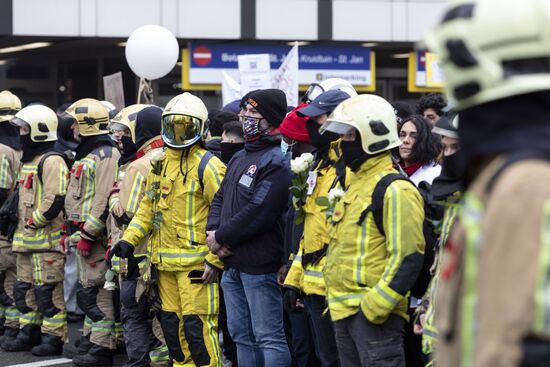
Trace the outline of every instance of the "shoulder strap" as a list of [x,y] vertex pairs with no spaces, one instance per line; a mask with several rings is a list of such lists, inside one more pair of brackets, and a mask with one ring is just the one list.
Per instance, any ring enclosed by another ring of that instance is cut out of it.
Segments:
[[393,182],[399,180],[409,181],[408,178],[399,173],[390,173],[380,179],[377,183],[373,191],[372,196],[372,201],[370,205],[361,213],[358,223],[360,226],[365,219],[368,212],[372,212],[374,221],[379,231],[382,235],[386,235],[385,234],[383,223],[384,195],[387,189],[391,184]]
[[525,160],[534,159],[538,159],[543,160],[550,161],[550,154],[541,152],[532,152],[524,151],[520,152],[514,153],[507,157],[502,165],[500,166],[489,180],[485,188],[485,193],[488,194],[492,191],[498,179],[506,169],[515,163]]
[[43,183],[42,181],[43,167],[44,163],[48,157],[55,156],[59,156],[65,159],[65,157],[62,153],[56,152],[48,152],[46,153],[45,153],[39,162],[37,170],[37,176],[40,182]]
[[207,151],[202,157],[199,164],[198,169],[198,175],[199,181],[201,188],[201,190],[204,190],[204,184],[203,180],[204,174],[206,167],[210,160],[214,155],[214,154],[209,151]]

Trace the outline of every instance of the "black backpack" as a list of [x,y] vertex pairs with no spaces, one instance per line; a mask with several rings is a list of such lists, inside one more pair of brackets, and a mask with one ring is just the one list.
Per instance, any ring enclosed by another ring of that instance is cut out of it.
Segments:
[[[430,270],[435,258],[436,247],[440,236],[436,233],[435,222],[442,218],[433,218],[435,214],[439,215],[440,211],[436,211],[430,206],[431,201],[428,197],[429,193],[425,187],[417,188],[423,197],[425,214],[426,213],[423,225],[423,232],[426,244],[422,269],[411,290],[411,295],[417,298],[422,298],[428,287],[432,277]],[[383,224],[384,197],[387,189],[393,181],[402,180],[413,183],[408,178],[399,173],[390,173],[380,179],[373,190],[371,203],[361,214],[358,224],[361,224],[365,219],[368,212],[372,212],[374,221],[380,233],[385,236],[385,232]]]

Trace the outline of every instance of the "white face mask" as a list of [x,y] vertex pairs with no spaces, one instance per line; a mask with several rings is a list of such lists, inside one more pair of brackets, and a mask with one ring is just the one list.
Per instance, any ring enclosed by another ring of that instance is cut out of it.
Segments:
[[287,144],[283,138],[281,141],[281,152],[283,155],[284,157],[288,153],[290,149],[290,145],[288,143]]

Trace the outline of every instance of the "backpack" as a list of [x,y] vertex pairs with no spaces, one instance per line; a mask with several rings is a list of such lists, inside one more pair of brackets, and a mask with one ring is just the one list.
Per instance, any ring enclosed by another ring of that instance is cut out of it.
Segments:
[[[411,289],[411,296],[418,298],[422,298],[428,287],[432,276],[430,270],[435,258],[436,247],[438,243],[439,237],[436,233],[435,221],[442,218],[431,218],[430,214],[436,212],[431,207],[428,192],[425,188],[417,188],[423,198],[424,204],[425,216],[423,224],[423,231],[425,242],[425,249],[423,265],[419,275]],[[374,221],[380,233],[385,236],[385,232],[383,224],[384,197],[387,189],[394,181],[402,180],[410,182],[414,186],[408,178],[399,173],[390,173],[380,179],[373,190],[371,203],[361,214],[358,224],[361,224],[365,219],[368,212],[372,212]]]
[[38,164],[37,172],[37,176],[40,182],[43,183],[42,179],[43,171],[43,166],[46,159],[51,156],[59,156],[63,158],[65,162],[67,161],[67,157],[63,154],[58,152],[52,151],[44,154],[42,158],[40,160]]
[[204,184],[203,180],[204,176],[204,172],[210,160],[214,155],[212,152],[208,151],[202,156],[198,168],[198,173],[199,183],[201,187],[201,190],[204,190]]

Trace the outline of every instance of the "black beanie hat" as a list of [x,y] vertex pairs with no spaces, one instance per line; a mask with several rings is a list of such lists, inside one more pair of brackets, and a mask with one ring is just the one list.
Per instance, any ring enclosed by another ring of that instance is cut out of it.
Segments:
[[210,111],[208,115],[208,127],[210,134],[214,137],[220,137],[223,132],[223,125],[227,122],[236,121],[240,120],[239,119],[238,115],[232,112],[220,110],[215,109]]
[[282,90],[276,89],[263,89],[261,90],[257,90],[250,92],[243,98],[242,103],[248,103],[254,107],[273,127],[278,128],[286,115],[287,108],[286,95]]
[[162,109],[156,106],[150,106],[145,108],[138,112],[136,119],[135,136],[136,141],[136,145],[138,149],[142,147],[147,141],[155,137],[160,135],[161,131],[161,123]]

